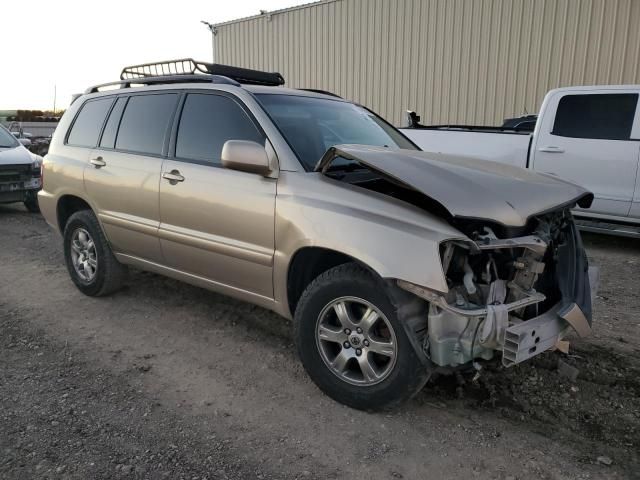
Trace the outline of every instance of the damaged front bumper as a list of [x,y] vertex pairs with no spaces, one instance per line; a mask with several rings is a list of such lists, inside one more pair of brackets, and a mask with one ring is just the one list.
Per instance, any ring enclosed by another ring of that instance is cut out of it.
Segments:
[[528,320],[512,324],[506,329],[503,347],[502,363],[508,367],[529,359],[555,346],[568,332],[572,328],[581,336],[590,335],[591,327],[588,320],[580,308],[575,302],[568,305],[558,304],[546,313]]
[[[520,363],[556,346],[561,339],[572,329],[580,336],[587,336],[591,330],[591,304],[597,283],[598,269],[588,266],[586,255],[577,229],[571,220],[566,227],[562,242],[554,246],[536,235],[504,240],[487,240],[476,246],[477,250],[492,251],[503,249],[518,249],[529,252],[512,263],[524,261],[528,268],[520,267],[531,288],[522,288],[523,282],[518,283],[518,277],[498,281],[503,289],[515,289],[518,295],[505,294],[497,301],[490,295],[485,295],[486,305],[473,305],[460,301],[460,294],[456,292],[458,302],[453,301],[451,292],[447,295],[400,280],[398,286],[426,300],[430,306],[424,351],[434,364],[444,367],[455,367],[469,362],[477,358],[491,359],[495,352],[502,351],[502,363],[507,367]],[[554,276],[554,293],[552,299],[532,288],[542,270],[542,259],[548,256],[547,248],[553,248],[554,269],[548,276]],[[543,305],[548,306],[550,302],[556,302],[540,314],[536,314]],[[536,315],[523,315],[527,308],[535,309]],[[484,292],[490,290],[485,284]]]
[[[543,314],[525,321],[509,316],[509,326],[505,329],[503,337],[497,343],[503,351],[502,361],[505,366],[511,366],[529,359],[553,347],[572,329],[581,337],[589,335],[591,331],[591,324],[576,302],[568,304],[559,303]],[[431,306],[440,308],[449,314],[449,322],[454,317],[475,322],[474,328],[481,328],[482,323],[493,316],[496,306],[488,306],[480,309],[466,310],[449,304],[444,296],[403,281],[397,281],[400,287],[430,302]],[[507,312],[515,311],[546,300],[542,293],[533,292],[525,298],[500,306]],[[431,358],[442,366],[453,366],[464,362],[449,362],[443,359],[452,357],[443,351],[439,355],[432,351]],[[477,347],[488,347],[487,342],[483,342],[476,334]],[[452,340],[459,342],[463,340],[458,332],[454,330]],[[597,275],[596,267],[590,267],[591,276]],[[477,355],[481,352],[474,351],[474,356],[482,356],[486,358],[486,355]],[[474,340],[468,349],[475,349]]]

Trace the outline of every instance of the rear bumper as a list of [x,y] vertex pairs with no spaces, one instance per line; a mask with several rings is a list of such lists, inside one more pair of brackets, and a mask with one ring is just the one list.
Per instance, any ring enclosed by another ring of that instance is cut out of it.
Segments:
[[46,221],[55,231],[60,233],[57,219],[56,202],[55,197],[49,193],[44,190],[40,190],[38,193],[38,201],[40,209],[42,215]]

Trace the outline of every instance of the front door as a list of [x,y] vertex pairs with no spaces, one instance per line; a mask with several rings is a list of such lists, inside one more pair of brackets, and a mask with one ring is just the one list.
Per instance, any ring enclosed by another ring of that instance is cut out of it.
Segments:
[[274,227],[276,179],[253,174],[225,169],[221,166],[220,157],[223,145],[228,140],[250,140],[264,144],[266,138],[241,104],[232,97],[221,93],[189,93],[184,100],[173,148],[175,155],[163,162],[160,186],[160,226],[159,235],[165,264],[171,268],[216,282],[224,289],[246,292],[268,298],[273,298],[272,269],[274,250]]
[[541,173],[549,173],[583,186],[593,192],[595,197],[592,207],[586,212],[623,217],[629,214],[634,194],[638,164],[638,141],[631,137],[638,100],[638,92],[615,91],[604,94],[581,90],[574,92],[561,92],[549,101],[545,111],[557,113],[545,115],[539,128],[536,144],[532,146],[532,168]]

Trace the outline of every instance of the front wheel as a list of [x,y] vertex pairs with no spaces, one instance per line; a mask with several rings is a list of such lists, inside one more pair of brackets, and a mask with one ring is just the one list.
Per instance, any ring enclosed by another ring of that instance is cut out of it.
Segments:
[[366,410],[374,410],[392,406],[409,398],[419,391],[428,379],[429,373],[418,357],[408,337],[407,329],[401,322],[411,323],[411,319],[399,318],[400,312],[412,310],[394,307],[383,280],[356,264],[344,264],[325,272],[312,282],[304,292],[295,312],[295,337],[299,354],[306,371],[321,390],[334,399],[351,407]]
[[30,213],[40,213],[39,203],[38,202],[37,193],[33,192],[28,194],[24,202],[24,204],[27,209]]

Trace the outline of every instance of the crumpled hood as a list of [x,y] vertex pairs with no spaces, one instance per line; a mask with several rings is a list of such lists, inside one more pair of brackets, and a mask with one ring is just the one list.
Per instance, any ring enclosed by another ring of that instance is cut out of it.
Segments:
[[329,149],[316,166],[316,171],[325,171],[336,157],[342,157],[356,161],[390,180],[422,193],[442,206],[452,217],[490,220],[506,226],[519,227],[525,225],[531,216],[578,203],[582,208],[589,208],[593,199],[593,194],[579,186],[552,176],[540,174],[514,166],[466,157],[457,157],[427,152],[408,150],[393,150],[388,148],[358,145],[339,145]]
[[34,163],[34,158],[30,152],[21,145],[14,148],[4,149],[6,148],[0,148],[0,166],[6,165],[29,164]]

